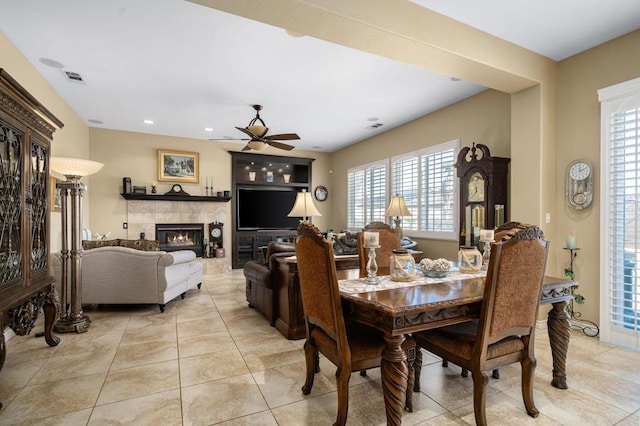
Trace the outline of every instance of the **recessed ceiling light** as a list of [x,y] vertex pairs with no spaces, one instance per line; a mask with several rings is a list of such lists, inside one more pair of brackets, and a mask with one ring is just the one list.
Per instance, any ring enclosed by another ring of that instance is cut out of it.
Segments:
[[383,123],[378,122],[366,127],[367,130],[373,130],[375,129],[383,126]]
[[316,146],[312,146],[312,149],[320,149],[323,147],[319,146],[315,145]]
[[366,120],[373,122],[380,120],[379,119],[378,117],[377,117],[371,117]]
[[39,62],[45,65],[53,68],[60,69],[64,68],[64,65],[61,63],[52,59],[41,57],[43,58],[39,58]]
[[143,123],[150,125],[154,124],[154,121],[149,119],[146,119],[142,121],[145,122]]
[[462,80],[459,78],[453,77],[449,78],[452,80],[450,81],[457,82]]
[[210,127],[206,127],[205,126],[204,131],[208,132],[212,132],[214,129]]
[[88,119],[88,122],[95,124],[103,124],[103,121],[95,119]]

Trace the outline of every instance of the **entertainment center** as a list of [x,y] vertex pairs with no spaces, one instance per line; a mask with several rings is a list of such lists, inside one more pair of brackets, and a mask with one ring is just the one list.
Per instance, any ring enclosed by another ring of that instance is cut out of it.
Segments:
[[242,268],[247,261],[262,259],[262,248],[272,240],[287,241],[294,241],[297,235],[296,230],[301,218],[286,216],[294,204],[298,191],[311,191],[311,165],[314,159],[308,158],[253,154],[241,152],[231,152],[232,160],[232,192],[234,201],[232,205],[232,268]]

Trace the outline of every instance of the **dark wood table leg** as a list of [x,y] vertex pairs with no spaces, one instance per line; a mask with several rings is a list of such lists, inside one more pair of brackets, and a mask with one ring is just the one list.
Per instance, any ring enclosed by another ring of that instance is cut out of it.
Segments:
[[547,325],[553,361],[553,378],[551,384],[555,387],[561,389],[567,389],[566,376],[566,359],[570,337],[571,324],[570,323],[570,316],[566,310],[567,304],[566,300],[552,304],[553,308],[548,314]]
[[382,382],[387,420],[387,425],[400,425],[402,420],[403,409],[405,405],[408,377],[407,357],[401,346],[404,339],[404,335],[394,336],[385,335],[384,335],[387,345],[382,355],[381,368]]

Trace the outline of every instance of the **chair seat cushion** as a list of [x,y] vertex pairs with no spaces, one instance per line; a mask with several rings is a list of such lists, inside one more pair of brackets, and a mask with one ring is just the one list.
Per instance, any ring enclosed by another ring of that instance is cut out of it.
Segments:
[[[370,327],[363,325],[354,323],[347,326],[347,338],[351,352],[351,358],[353,363],[362,360],[381,357],[386,344],[379,331]],[[318,327],[315,327],[312,332],[312,339],[315,341],[318,348],[323,348],[334,354],[338,353],[336,343],[325,331]]]
[[[458,355],[465,359],[470,359],[473,348],[475,344],[479,320],[475,320],[463,323],[416,333],[414,333],[414,337],[418,345],[423,347],[428,350],[432,347],[440,347],[447,351]],[[511,336],[488,346],[487,360],[523,350],[525,346],[522,340],[515,336]]]

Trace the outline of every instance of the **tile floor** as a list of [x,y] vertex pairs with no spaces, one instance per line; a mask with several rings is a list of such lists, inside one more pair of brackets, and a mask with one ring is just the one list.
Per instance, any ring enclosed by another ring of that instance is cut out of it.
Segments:
[[[0,400],[5,404],[0,416],[0,425],[283,425],[331,425],[335,419],[337,404],[333,366],[323,359],[311,395],[303,396],[300,390],[304,380],[303,341],[287,341],[257,313],[246,306],[242,272],[238,270],[226,274],[206,276],[202,290],[189,292],[185,299],[170,302],[162,315],[156,306],[118,307],[95,307],[86,311],[93,321],[86,334],[62,334],[60,345],[50,349],[41,338],[30,336],[12,338],[9,342],[6,363],[0,374]],[[551,358],[546,330],[539,330],[536,342],[537,368],[534,399],[541,414],[536,420],[527,416],[520,395],[519,367],[503,368],[500,380],[491,379],[488,400],[488,422],[493,425],[640,425],[640,354],[604,344],[577,331],[573,332],[568,358],[569,390],[559,390],[550,386]],[[471,378],[461,378],[459,367],[442,368],[439,360],[425,353],[421,381],[422,393],[414,394],[414,412],[404,414],[403,425],[474,425]],[[354,373],[350,383],[349,425],[379,425],[385,422],[379,370],[375,369],[366,378]]]

